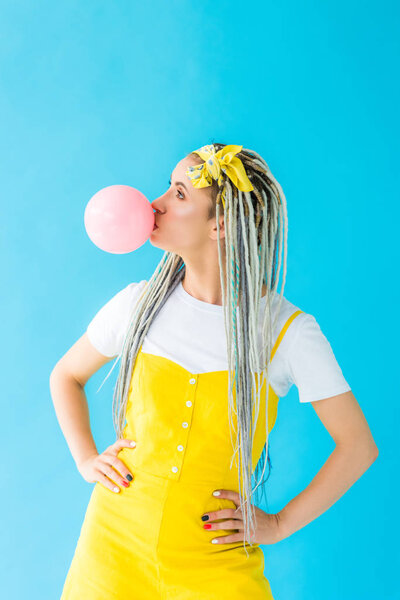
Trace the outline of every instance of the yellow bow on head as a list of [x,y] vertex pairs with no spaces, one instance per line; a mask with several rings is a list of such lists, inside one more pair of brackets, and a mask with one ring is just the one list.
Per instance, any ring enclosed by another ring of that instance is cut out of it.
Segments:
[[[217,180],[218,185],[222,185],[223,181],[222,173],[225,173],[239,190],[248,192],[254,189],[252,184],[247,176],[244,166],[240,158],[235,155],[242,150],[243,146],[235,145],[227,145],[216,153],[214,145],[206,145],[195,151],[205,162],[199,165],[189,167],[186,173],[191,180],[194,188],[202,188],[212,185],[212,179]],[[225,208],[225,190],[222,191],[222,201]]]

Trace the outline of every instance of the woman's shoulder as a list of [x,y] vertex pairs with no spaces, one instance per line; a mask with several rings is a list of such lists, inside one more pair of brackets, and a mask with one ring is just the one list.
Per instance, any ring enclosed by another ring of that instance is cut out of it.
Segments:
[[131,282],[115,293],[99,308],[87,326],[86,330],[90,340],[95,347],[106,356],[111,356],[118,353],[124,335],[129,323],[133,307],[148,280],[140,280]]
[[[288,332],[290,337],[301,328],[306,322],[317,322],[313,314],[307,312],[304,308],[293,303],[286,297],[283,294],[281,299],[280,294],[275,293],[272,304],[272,317],[276,319],[276,328],[278,332],[289,322]],[[276,316],[278,311],[278,318]]]
[[131,305],[137,298],[147,282],[147,280],[140,280],[128,283],[127,285],[120,289],[109,298],[104,307],[106,312],[111,312],[121,316],[124,315],[125,311],[130,309]]
[[[305,360],[312,360],[316,361],[316,358],[325,356],[327,361],[333,359],[333,353],[331,345],[314,314],[308,312],[302,307],[283,297],[276,328],[277,337],[281,331],[284,335],[280,346],[286,360],[294,360],[298,361],[299,357]],[[275,308],[279,308],[276,303]]]
[[127,294],[133,294],[137,292],[139,290],[143,289],[144,287],[148,282],[147,280],[140,280],[136,281],[131,282],[121,290],[121,291],[125,290]]

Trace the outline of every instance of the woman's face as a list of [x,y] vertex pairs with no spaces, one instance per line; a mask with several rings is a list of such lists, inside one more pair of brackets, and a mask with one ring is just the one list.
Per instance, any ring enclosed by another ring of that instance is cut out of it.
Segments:
[[158,227],[152,231],[149,240],[151,244],[166,251],[173,252],[183,257],[203,251],[206,245],[215,244],[216,236],[216,218],[208,220],[208,214],[211,204],[211,187],[199,188],[193,187],[192,183],[186,172],[189,166],[197,164],[191,158],[184,158],[176,166],[171,175],[170,186],[164,194],[152,202],[152,206],[155,211],[155,221]]

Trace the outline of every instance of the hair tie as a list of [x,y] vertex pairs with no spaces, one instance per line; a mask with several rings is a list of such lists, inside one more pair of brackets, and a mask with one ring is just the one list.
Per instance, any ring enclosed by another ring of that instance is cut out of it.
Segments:
[[[226,174],[240,191],[252,191],[254,188],[247,175],[241,159],[235,155],[242,150],[243,146],[235,145],[227,145],[216,153],[215,148],[212,144],[206,145],[193,152],[199,155],[205,162],[199,165],[189,167],[186,172],[192,183],[195,188],[201,188],[211,186],[213,179],[217,181],[220,187],[223,183],[223,173]],[[225,185],[222,191],[222,202],[225,209]]]

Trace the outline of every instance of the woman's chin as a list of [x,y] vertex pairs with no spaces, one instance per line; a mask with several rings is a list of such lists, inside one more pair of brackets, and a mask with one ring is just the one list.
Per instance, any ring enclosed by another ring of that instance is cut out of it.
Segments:
[[157,236],[152,234],[158,230],[153,230],[149,238],[148,239],[151,245],[152,245],[161,249],[165,249],[157,242]]

